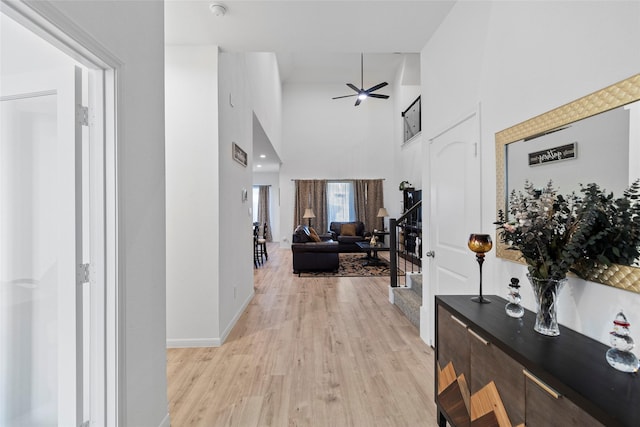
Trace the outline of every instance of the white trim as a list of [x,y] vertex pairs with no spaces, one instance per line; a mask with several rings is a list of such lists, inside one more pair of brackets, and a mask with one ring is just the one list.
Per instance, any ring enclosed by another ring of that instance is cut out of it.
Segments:
[[244,302],[236,314],[227,327],[223,332],[221,336],[221,343],[224,343],[228,337],[234,327],[255,295],[255,291],[252,291],[248,297]]
[[[481,104],[479,101],[473,109],[462,115],[428,138],[428,144],[423,159],[429,164],[431,156],[431,151],[434,140],[453,129],[459,125],[475,117],[476,123],[476,156],[479,162],[478,169],[479,178],[477,192],[481,195],[482,183],[481,132]],[[430,273],[423,276],[423,304],[427,304],[421,307],[420,328],[420,335],[423,341],[432,346],[433,341],[435,320],[429,321],[430,317],[434,315],[435,311],[434,291]],[[428,247],[432,247],[432,227],[433,221],[431,217],[431,209],[427,214],[429,227],[423,229],[423,241],[428,241],[427,245],[423,245],[423,255]],[[427,182],[423,182],[423,200],[431,200],[431,191],[432,187],[431,172],[426,172]],[[478,210],[480,213],[480,225],[483,225],[482,218],[483,214],[482,205],[482,200],[480,200],[480,206]],[[423,272],[429,270],[427,265]]]
[[422,305],[420,308],[420,337],[428,346],[429,344],[433,348],[433,344],[429,333],[431,324],[432,323],[429,319],[435,314],[433,313],[429,313],[429,307],[426,305]]
[[83,65],[89,68],[118,68],[123,64],[117,57],[113,55],[96,40],[65,15],[49,0],[23,0],[13,1],[1,0],[0,7],[1,11],[11,17],[19,19],[21,24],[52,44]]
[[224,343],[249,304],[256,293],[252,291],[250,294],[220,337],[181,339],[167,339],[166,344],[167,348],[190,348],[213,347],[219,347]]
[[93,418],[92,423],[109,426],[124,425],[125,405],[125,344],[124,294],[124,284],[121,262],[124,258],[124,248],[119,247],[121,229],[118,224],[121,210],[118,201],[119,176],[117,168],[119,131],[116,119],[123,114],[119,93],[121,87],[119,74],[124,63],[65,15],[50,0],[22,0],[14,1],[0,0],[0,10],[64,52],[93,72],[104,73],[99,89],[103,91],[104,98],[97,101],[100,107],[94,113],[98,119],[104,121],[101,134],[104,151],[104,245],[103,274],[105,290],[105,355],[105,412],[101,415],[105,418],[98,420]]
[[216,347],[220,347],[222,343],[221,338],[202,338],[180,339],[167,339],[166,344],[167,348],[197,348]]
[[168,412],[159,425],[159,427],[171,427],[170,416],[170,415]]
[[405,148],[405,147],[410,145],[411,144],[415,141],[419,140],[422,135],[422,131],[420,131],[417,133],[409,139],[405,141],[401,144],[401,148]]
[[433,143],[433,140],[439,137],[457,126],[466,121],[477,115],[479,119],[479,113],[480,105],[478,104],[473,111],[470,112],[451,122],[451,124],[445,127],[438,132],[437,132],[432,136],[428,139],[429,143]]

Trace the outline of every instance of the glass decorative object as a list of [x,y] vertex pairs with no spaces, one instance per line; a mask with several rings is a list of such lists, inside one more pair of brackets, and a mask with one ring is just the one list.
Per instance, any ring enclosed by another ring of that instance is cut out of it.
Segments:
[[519,291],[520,286],[519,283],[519,279],[515,278],[511,278],[509,286],[509,290],[507,296],[508,302],[505,307],[506,314],[514,318],[521,318],[524,314],[524,308],[520,305],[521,297]]
[[490,251],[492,247],[492,241],[490,235],[486,234],[471,234],[468,241],[468,248],[472,251],[476,253],[476,259],[479,265],[480,276],[479,289],[479,295],[470,299],[473,301],[479,303],[490,303],[491,301],[483,296],[482,289],[482,267],[486,252]]
[[631,351],[634,346],[634,342],[629,333],[630,324],[621,310],[613,321],[614,325],[613,329],[610,333],[610,342],[612,346],[606,353],[606,360],[611,366],[619,371],[633,373],[637,372],[639,368],[639,360]]
[[557,319],[557,299],[561,290],[567,282],[567,278],[559,279],[540,279],[527,274],[527,276],[532,286],[535,295],[537,308],[536,318],[534,326],[535,331],[543,335],[552,336],[556,336],[560,335],[559,325]]

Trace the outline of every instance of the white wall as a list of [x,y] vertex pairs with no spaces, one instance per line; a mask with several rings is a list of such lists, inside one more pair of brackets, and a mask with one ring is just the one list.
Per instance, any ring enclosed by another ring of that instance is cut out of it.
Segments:
[[394,130],[393,144],[395,155],[395,161],[394,174],[391,180],[392,190],[385,199],[385,203],[390,216],[396,218],[400,216],[403,210],[403,192],[398,189],[401,181],[409,181],[417,189],[422,189],[422,168],[423,132],[403,144],[404,120],[400,113],[407,109],[421,93],[419,54],[415,60],[411,54],[405,60],[403,67],[399,69],[394,82],[394,96],[392,100],[394,105],[394,114],[393,118]]
[[[281,95],[276,62],[272,54],[219,53],[216,46],[167,46],[167,255],[167,344],[173,347],[218,346],[223,343],[253,295],[252,227],[251,200],[242,201],[243,189],[252,194],[253,117],[262,114],[261,125],[271,141],[280,139],[281,125],[279,106]],[[248,165],[244,167],[232,158],[233,142],[247,153]]]
[[118,75],[119,83],[117,120],[119,136],[117,149],[119,249],[118,260],[122,302],[118,313],[121,333],[119,367],[124,374],[119,405],[122,415],[122,426],[156,426],[167,422],[165,329],[165,223],[164,120],[164,14],[162,2],[136,1],[117,2],[107,1],[53,1],[55,7],[123,63]]
[[247,67],[247,75],[250,87],[253,111],[270,141],[276,153],[280,154],[282,147],[282,89],[277,61],[275,54],[266,52],[246,53]]
[[[218,306],[222,341],[224,340],[253,295],[253,245],[251,205],[251,198],[244,202],[240,199],[244,188],[250,193],[252,186],[252,110],[253,100],[248,79],[246,55],[237,53],[221,53],[219,59],[219,147],[219,176],[220,180],[219,195],[220,210],[219,215],[220,221],[219,236],[217,240],[219,247],[219,302]],[[232,159],[232,145],[234,141],[248,154],[249,164],[244,167]]]
[[[494,234],[495,206],[495,166],[494,133],[635,74],[640,70],[637,42],[640,38],[640,3],[634,2],[458,2],[422,53],[423,113],[428,119],[423,125],[423,135],[429,137],[481,103],[482,198],[482,230]],[[624,308],[632,325],[640,320],[635,313],[640,313],[640,295],[576,279],[570,279],[569,285],[560,293],[559,322],[603,342],[607,342],[613,318],[620,308]],[[485,264],[485,285],[488,293],[505,295],[510,276],[517,276],[526,284],[525,266],[495,258],[495,252],[491,252]],[[534,310],[533,295],[529,286],[522,287],[524,305]],[[424,170],[423,179],[427,186],[428,173]]]
[[[388,178],[393,176],[393,163],[394,149],[393,102],[379,99],[368,99],[356,108],[352,98],[336,100],[330,99],[344,92],[344,85],[318,84],[306,84],[285,84],[283,88],[283,146],[281,157],[283,164],[280,171],[281,213],[281,248],[290,245],[292,232],[296,225],[293,221],[294,197],[295,184],[291,179],[368,179],[385,178],[384,184],[385,204],[387,195],[397,190],[397,185]],[[392,91],[384,92],[393,96]]]
[[166,139],[167,285],[167,343],[169,347],[219,345],[220,327],[217,311],[218,303],[219,240],[218,165],[218,46],[167,46],[165,59]]

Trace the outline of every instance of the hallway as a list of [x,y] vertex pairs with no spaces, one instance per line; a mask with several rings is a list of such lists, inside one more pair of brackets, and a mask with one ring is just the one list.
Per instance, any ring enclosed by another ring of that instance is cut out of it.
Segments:
[[260,268],[254,270],[255,295],[222,348],[168,349],[168,393],[172,426],[242,426],[436,426],[436,412],[433,397],[433,350],[420,339],[418,332],[394,305],[388,303],[388,278],[301,278],[291,273],[291,251],[272,245],[269,249],[270,259]]

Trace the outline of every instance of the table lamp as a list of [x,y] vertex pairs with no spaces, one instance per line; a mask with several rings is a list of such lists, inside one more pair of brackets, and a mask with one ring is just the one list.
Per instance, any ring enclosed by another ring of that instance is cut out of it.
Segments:
[[310,228],[311,225],[311,218],[315,218],[316,217],[312,209],[310,208],[306,208],[303,217],[304,219],[308,219],[308,224]]
[[482,265],[484,261],[485,253],[491,250],[492,246],[492,241],[490,235],[486,234],[471,234],[469,238],[468,245],[470,250],[476,253],[476,258],[479,265],[480,274],[479,295],[470,299],[473,301],[479,303],[491,303],[489,299],[483,297],[482,290]]
[[384,217],[390,216],[389,215],[389,214],[386,209],[387,208],[381,207],[378,212],[377,215],[377,217],[381,218],[382,226],[381,231],[384,231]]

